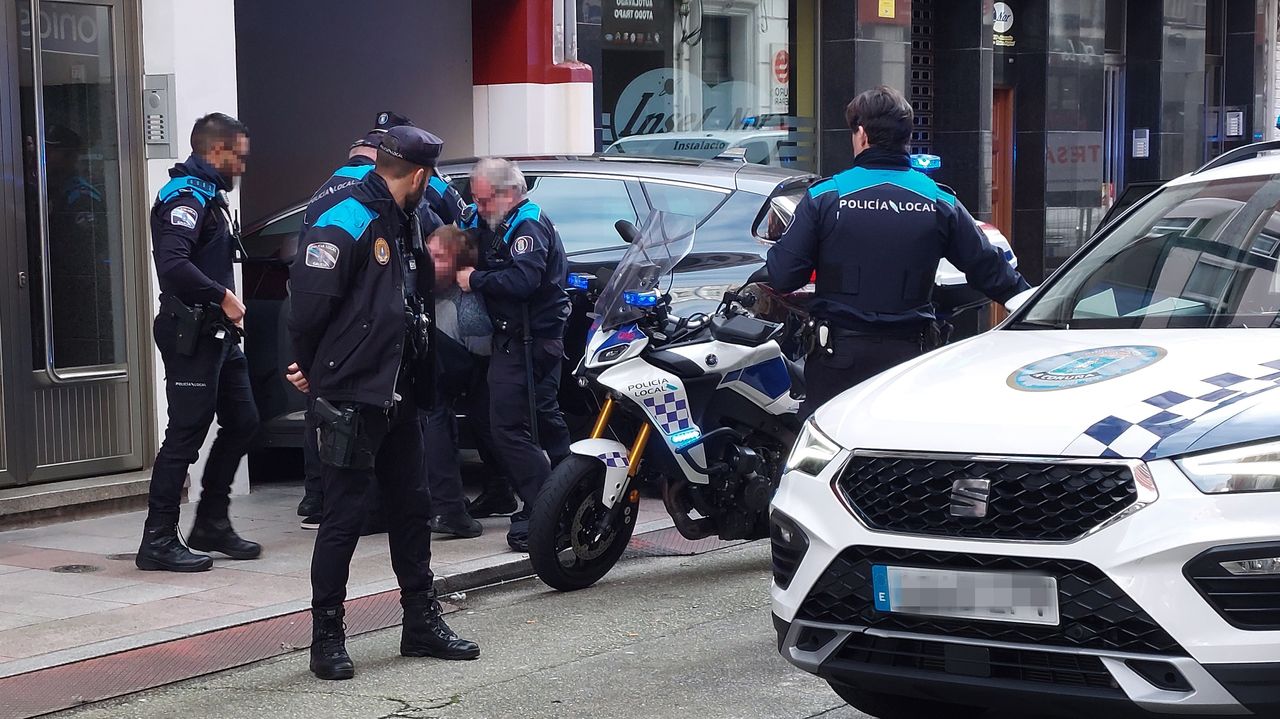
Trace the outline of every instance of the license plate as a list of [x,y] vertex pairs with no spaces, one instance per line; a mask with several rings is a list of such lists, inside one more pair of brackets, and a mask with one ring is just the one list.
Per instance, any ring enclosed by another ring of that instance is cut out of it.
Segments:
[[1005,622],[1052,625],[1059,625],[1059,614],[1056,577],[1027,573],[979,572],[872,565],[872,573],[875,607],[877,611],[905,614]]

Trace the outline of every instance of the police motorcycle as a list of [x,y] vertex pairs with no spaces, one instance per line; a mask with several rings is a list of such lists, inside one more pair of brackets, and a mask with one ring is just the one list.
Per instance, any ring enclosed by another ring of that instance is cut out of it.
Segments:
[[[695,218],[654,211],[639,229],[622,220],[616,226],[631,246],[607,279],[574,273],[568,280],[576,290],[597,295],[586,351],[574,374],[580,385],[598,390],[604,398],[589,438],[572,444],[570,456],[555,468],[532,509],[528,550],[535,573],[548,585],[563,592],[584,588],[602,578],[621,557],[635,528],[640,496],[633,481],[641,464],[660,479],[664,503],[679,532],[686,538],[757,539],[768,536],[768,509],[789,450],[801,428],[796,416],[802,391],[801,372],[779,349],[784,325],[756,319],[747,310],[755,298],[741,290],[727,292],[715,313],[678,317],[669,312],[670,298],[659,286],[694,247]],[[761,270],[748,283],[765,279]]]

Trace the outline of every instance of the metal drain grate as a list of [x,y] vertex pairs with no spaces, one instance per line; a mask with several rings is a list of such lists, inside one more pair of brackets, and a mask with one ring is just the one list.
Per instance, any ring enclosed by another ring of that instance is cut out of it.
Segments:
[[746,540],[721,540],[716,537],[710,537],[699,540],[687,540],[677,530],[673,527],[633,536],[624,557],[656,557],[697,555],[746,543]]

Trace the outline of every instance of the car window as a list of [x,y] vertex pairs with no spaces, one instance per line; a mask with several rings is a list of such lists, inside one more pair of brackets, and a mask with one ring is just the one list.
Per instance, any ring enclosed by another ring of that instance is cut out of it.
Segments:
[[243,236],[242,241],[247,257],[254,259],[276,259],[290,262],[297,252],[298,236],[302,226],[304,211],[300,208],[295,211],[276,220],[253,232]]
[[659,211],[689,216],[701,221],[717,207],[726,197],[728,193],[707,189],[703,189],[657,182],[641,182],[652,208]]
[[571,177],[548,175],[526,177],[530,186],[529,197],[545,210],[557,229],[568,253],[576,252],[623,244],[614,227],[615,222],[624,219],[634,223],[638,220],[636,211],[623,179]]
[[754,164],[768,164],[770,160],[771,150],[770,143],[763,141],[752,141],[741,145],[745,150],[745,158],[746,162]]
[[1280,242],[1280,179],[1256,176],[1167,188],[1114,229],[1049,286],[1043,298],[1026,312],[1025,321],[1077,328],[1221,327],[1226,326],[1270,327],[1280,323],[1280,273],[1276,273]]

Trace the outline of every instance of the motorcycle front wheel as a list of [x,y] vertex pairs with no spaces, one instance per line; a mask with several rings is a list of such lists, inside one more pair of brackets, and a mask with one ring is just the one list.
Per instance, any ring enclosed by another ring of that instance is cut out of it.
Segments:
[[620,498],[621,506],[614,506],[618,513],[606,531],[600,532],[598,528],[612,510],[604,506],[601,497],[604,482],[605,468],[602,462],[592,457],[572,455],[555,468],[535,503],[530,517],[529,554],[532,567],[543,582],[559,591],[571,591],[589,587],[609,572],[624,552],[634,530],[638,511],[638,499]]

